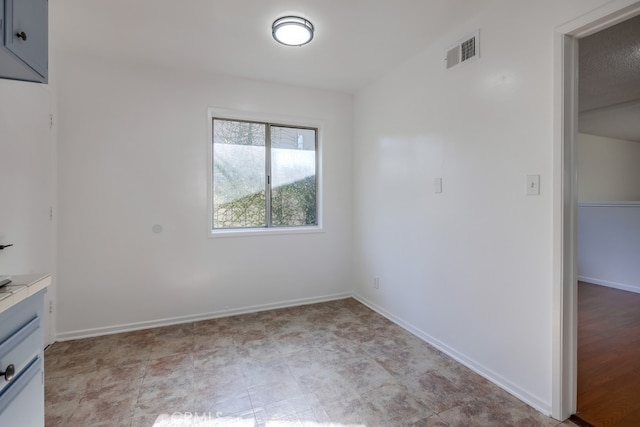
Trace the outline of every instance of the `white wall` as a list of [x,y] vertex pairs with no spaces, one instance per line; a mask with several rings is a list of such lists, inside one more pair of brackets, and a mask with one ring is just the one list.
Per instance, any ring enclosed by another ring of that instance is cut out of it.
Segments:
[[579,201],[640,201],[640,147],[640,143],[585,134],[578,134],[577,142],[578,192]]
[[580,204],[578,211],[577,231],[578,235],[578,280],[634,292],[640,292],[640,266],[637,261],[640,250],[640,204],[640,166],[640,143],[585,134],[578,134],[577,142],[578,176],[578,193]]
[[[354,155],[355,291],[359,297],[547,414],[551,414],[552,360],[552,259],[553,43],[554,28],[594,8],[606,1],[546,1],[534,2],[498,0],[473,21],[454,28],[407,63],[355,95]],[[457,40],[480,28],[480,60],[446,71],[443,52]],[[526,196],[526,175],[541,174],[541,196]],[[443,179],[443,194],[435,194],[433,181],[437,176]],[[380,289],[375,291],[372,285],[374,276],[380,277]]]
[[640,252],[640,202],[584,202],[579,204],[577,225],[578,241],[577,259],[578,263],[578,279],[589,283],[596,284],[633,292],[640,293],[640,264],[637,257]]
[[[55,141],[54,133],[49,126],[52,98],[52,89],[45,85],[0,79],[0,244],[12,243],[16,245],[0,252],[0,275],[7,275],[31,273],[54,273],[55,268],[54,245],[54,222],[50,221],[49,210],[55,203],[54,170]],[[47,333],[47,340],[51,342],[49,319],[45,312],[45,329]],[[46,300],[54,294],[51,286]]]
[[[144,65],[70,56],[60,52],[57,56],[59,127],[59,301],[58,336],[62,339],[208,316],[238,311],[347,294],[352,281],[351,180],[352,96],[179,70],[162,70]],[[208,238],[207,175],[207,110],[209,106],[313,119],[323,121],[324,233],[310,234]],[[158,235],[151,232],[153,224],[161,224],[165,230]]]

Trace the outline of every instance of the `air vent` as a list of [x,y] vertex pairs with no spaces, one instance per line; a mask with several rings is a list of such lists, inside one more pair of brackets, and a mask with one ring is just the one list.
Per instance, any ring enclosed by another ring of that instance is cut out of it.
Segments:
[[447,69],[449,69],[463,63],[479,58],[479,31],[476,32],[464,38],[446,52],[446,63]]
[[461,63],[469,59],[470,59],[476,55],[476,46],[475,44],[476,40],[475,36],[461,43]]

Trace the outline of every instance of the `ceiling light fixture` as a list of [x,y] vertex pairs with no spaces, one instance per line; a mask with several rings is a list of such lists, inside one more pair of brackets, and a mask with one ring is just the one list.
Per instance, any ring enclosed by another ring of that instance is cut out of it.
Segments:
[[274,21],[272,25],[272,34],[275,40],[282,44],[289,46],[301,46],[307,44],[313,39],[314,33],[314,27],[311,22],[303,18],[295,16],[285,16]]

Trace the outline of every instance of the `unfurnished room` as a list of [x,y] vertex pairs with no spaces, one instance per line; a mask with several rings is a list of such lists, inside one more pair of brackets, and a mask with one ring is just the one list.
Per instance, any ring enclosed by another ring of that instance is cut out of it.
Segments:
[[640,421],[640,145],[640,0],[184,0],[0,0],[0,423],[0,427],[191,427],[218,426],[401,427],[535,426],[638,427]]

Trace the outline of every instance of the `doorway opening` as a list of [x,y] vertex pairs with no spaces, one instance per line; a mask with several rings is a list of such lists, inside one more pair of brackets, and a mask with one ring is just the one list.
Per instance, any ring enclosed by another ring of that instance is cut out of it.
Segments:
[[577,141],[579,117],[578,87],[579,41],[608,28],[640,15],[640,1],[617,0],[556,29],[555,103],[556,107],[554,158],[555,187],[554,192],[554,271],[555,281],[554,304],[557,315],[554,321],[553,396],[552,415],[558,419],[565,419],[575,413],[577,408],[578,294],[577,220],[578,216]]
[[640,291],[640,266],[637,261],[640,250],[640,156],[640,63],[640,14],[578,40],[578,132],[576,138],[578,209],[577,228],[578,308],[577,377],[577,403],[576,418],[597,427],[623,427],[640,425]]

